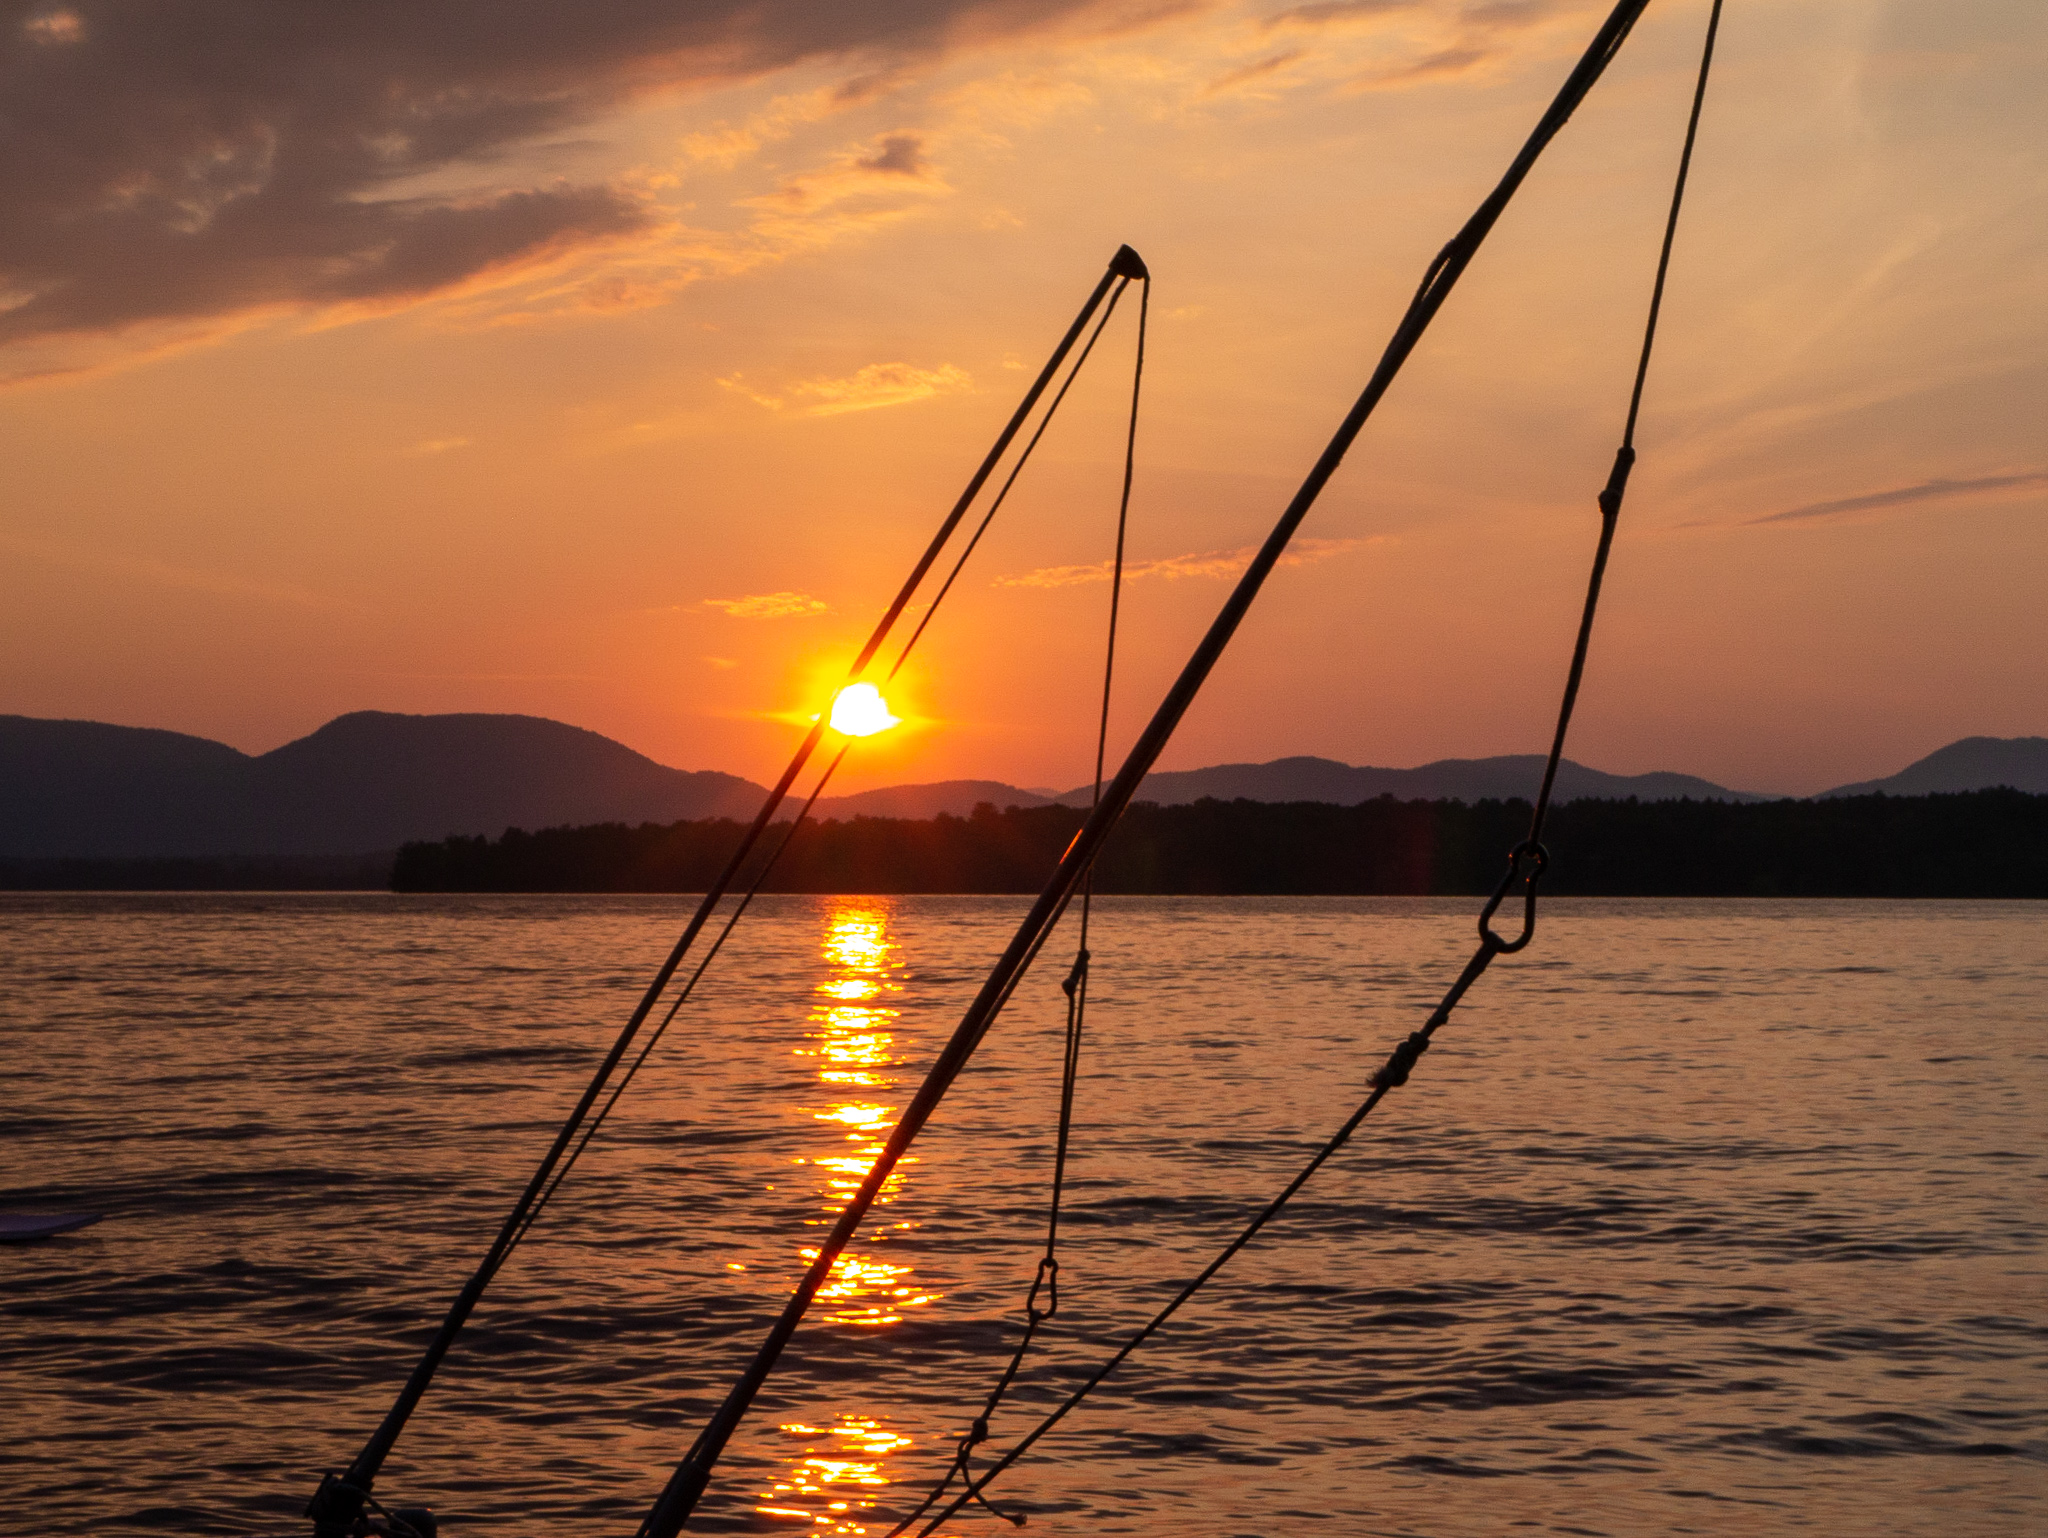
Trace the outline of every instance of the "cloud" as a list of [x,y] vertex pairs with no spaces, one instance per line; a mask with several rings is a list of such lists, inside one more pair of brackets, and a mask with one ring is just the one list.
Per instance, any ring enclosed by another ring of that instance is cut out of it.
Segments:
[[2013,475],[1963,480],[1941,478],[1899,488],[1847,498],[1814,503],[1747,521],[1751,526],[1798,521],[1913,504],[1925,501],[1980,495],[2008,489],[2048,485],[2048,472],[2032,472]]
[[423,440],[413,445],[407,452],[411,455],[421,457],[433,456],[457,450],[471,446],[471,439],[464,437],[451,437],[449,438]]
[[[1246,546],[1231,550],[1194,553],[1125,563],[1125,581],[1156,577],[1169,581],[1190,578],[1225,578],[1237,576],[1247,568],[1258,547]],[[994,579],[994,585],[1008,587],[1055,588],[1109,581],[1113,574],[1111,561],[1093,564],[1047,567]],[[1283,566],[1298,566],[1313,563],[1360,548],[1389,542],[1386,536],[1363,539],[1296,539],[1278,562]]]
[[784,140],[801,127],[820,120],[845,103],[838,92],[822,89],[798,95],[777,96],[766,108],[749,116],[740,127],[721,122],[711,129],[686,135],[681,142],[686,160],[729,170],[770,144]]
[[954,365],[946,364],[927,370],[902,362],[869,364],[850,377],[813,379],[790,386],[787,396],[771,396],[755,390],[738,374],[717,380],[720,386],[772,410],[782,410],[796,400],[805,416],[825,416],[894,406],[973,389],[972,375]]
[[927,174],[928,168],[923,152],[922,140],[918,136],[906,133],[885,135],[874,155],[856,161],[857,168],[876,175],[921,178]]
[[1267,16],[1260,25],[1265,30],[1292,29],[1318,29],[1369,24],[1386,15],[1416,9],[1423,0],[1323,0],[1323,2],[1298,6]]
[[[100,0],[69,7],[0,3],[0,344],[285,308],[387,307],[542,265],[577,249],[648,236],[662,221],[642,189],[623,184],[508,185],[504,158],[538,137],[590,122],[639,95],[752,77],[807,60],[864,60],[872,76],[1107,9],[1104,0],[866,0],[860,5],[819,5],[810,0],[629,0],[577,8],[545,0],[358,0],[334,5],[281,5],[272,0]],[[916,148],[884,143],[869,174],[915,179]]]
[[951,190],[937,175],[927,155],[924,139],[918,134],[898,131],[882,135],[868,145],[852,148],[823,169],[789,178],[772,193],[742,201],[742,206],[765,210],[771,214],[807,214],[858,198],[893,197],[906,192],[921,194],[945,193]]
[[1204,97],[1216,97],[1240,90],[1280,71],[1304,57],[1305,50],[1296,48],[1282,51],[1226,73],[1211,82],[1201,93]]
[[1348,94],[1401,88],[1466,75],[1509,53],[1512,37],[1582,9],[1571,0],[1493,0],[1489,3],[1461,5],[1429,0],[1329,0],[1278,12],[1261,23],[1263,31],[1366,32],[1401,36],[1400,57],[1379,62],[1347,83]]
[[786,403],[781,397],[763,394],[746,383],[744,374],[736,373],[716,380],[717,384],[723,389],[742,396],[769,410],[782,410]]
[[1481,46],[1460,45],[1437,50],[1403,65],[1375,72],[1354,82],[1354,90],[1390,89],[1449,78],[1468,73],[1495,57],[1499,49]]
[[772,593],[746,596],[733,599],[706,599],[702,601],[704,607],[720,609],[731,617],[765,620],[809,616],[831,612],[824,601],[806,593],[793,591],[780,591]]
[[40,12],[23,22],[21,30],[30,43],[41,46],[66,45],[83,42],[85,34],[84,21],[76,12],[65,9]]
[[920,369],[904,363],[871,364],[847,379],[809,381],[795,386],[792,393],[812,398],[816,402],[807,409],[811,415],[828,415],[900,405],[945,394],[961,393],[972,388],[972,376],[952,364],[942,364],[936,369]]

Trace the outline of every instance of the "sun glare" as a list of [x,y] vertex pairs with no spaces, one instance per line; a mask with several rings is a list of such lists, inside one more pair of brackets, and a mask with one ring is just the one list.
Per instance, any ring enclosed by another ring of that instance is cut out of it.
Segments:
[[830,717],[830,726],[835,730],[850,737],[864,737],[876,734],[899,724],[900,719],[890,712],[886,701],[873,683],[853,683],[841,690],[834,700]]

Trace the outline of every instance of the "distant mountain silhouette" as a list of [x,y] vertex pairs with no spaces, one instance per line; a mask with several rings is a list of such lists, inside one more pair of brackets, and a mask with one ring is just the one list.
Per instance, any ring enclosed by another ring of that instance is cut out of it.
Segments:
[[736,775],[669,769],[597,733],[542,718],[516,715],[409,715],[362,711],[340,717],[306,737],[254,758],[215,742],[173,732],[0,715],[0,855],[49,857],[347,855],[394,849],[405,841],[604,821],[657,822],[753,814],[766,792]]
[[2032,794],[2048,794],[2048,737],[2011,738],[1968,737],[1949,744],[1888,778],[1844,785],[1822,793],[1818,799],[1879,793],[1900,796],[1963,792],[2004,786]]
[[[1142,784],[1135,799],[1167,805],[1187,804],[1205,798],[1270,802],[1319,802],[1349,806],[1387,794],[1403,800],[1453,799],[1471,803],[1486,799],[1534,798],[1540,786],[1545,760],[1541,755],[1507,755],[1481,759],[1446,759],[1411,769],[1356,767],[1319,757],[1292,757],[1261,764],[1236,764],[1189,771],[1154,772]],[[1556,792],[1558,800],[1603,799],[1756,801],[1775,798],[1727,789],[1695,777],[1665,771],[1631,776],[1607,774],[1564,759],[1560,766]],[[1062,805],[1086,805],[1091,788],[1082,787],[1059,796]]]
[[1054,798],[997,781],[964,779],[883,788],[841,797],[821,797],[813,815],[819,818],[844,820],[859,816],[923,820],[943,813],[958,816],[968,815],[981,802],[999,806],[1039,806],[1051,804]]
[[[753,815],[766,792],[737,775],[673,770],[596,733],[543,718],[511,715],[357,712],[267,754],[249,756],[218,742],[167,731],[0,715],[0,859],[323,858],[393,850],[405,842],[604,823],[660,823]],[[1535,754],[1441,761],[1411,769],[1355,767],[1315,756],[1152,774],[1137,799],[1182,806],[1203,799],[1355,804],[1375,799],[1482,801],[1534,796],[1544,762]],[[2004,786],[2048,795],[2048,738],[1979,738],[1956,742],[1887,779],[1839,787],[1825,795],[1919,795]],[[969,813],[980,802],[1025,808],[1087,805],[1088,786],[1052,797],[992,780],[951,780],[822,799],[818,815],[843,821],[860,816],[918,820]],[[1559,799],[1768,801],[1682,774],[1610,775],[1566,760],[1559,773]]]
[[0,715],[0,854],[30,856],[105,856],[234,852],[233,836],[237,810],[228,788],[245,785],[252,759],[223,743],[169,731],[124,727],[84,721],[46,720]]

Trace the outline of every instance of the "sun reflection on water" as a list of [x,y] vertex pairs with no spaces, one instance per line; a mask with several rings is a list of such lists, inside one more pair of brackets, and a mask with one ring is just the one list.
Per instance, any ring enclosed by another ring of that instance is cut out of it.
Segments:
[[[891,906],[875,899],[848,899],[828,908],[819,952],[824,967],[798,1055],[815,1059],[822,1100],[802,1108],[826,1139],[803,1163],[815,1171],[820,1214],[805,1221],[812,1226],[829,1226],[869,1175],[901,1108],[885,1098],[898,1082],[894,1026],[900,1011],[889,1002],[902,992],[898,946],[890,934]],[[791,1442],[781,1475],[755,1509],[763,1516],[809,1525],[812,1531],[858,1535],[869,1530],[860,1519],[890,1482],[884,1459],[911,1447],[911,1440],[864,1413],[843,1410],[830,1426],[787,1423],[777,1429]],[[862,1235],[836,1263],[820,1295],[820,1317],[827,1323],[873,1330],[899,1324],[907,1310],[927,1306],[941,1296],[914,1281],[912,1266],[887,1260],[876,1252],[892,1229],[880,1227]],[[894,1200],[913,1161],[906,1157],[891,1173],[877,1199],[877,1206]],[[820,1253],[813,1245],[798,1252],[806,1265]]]

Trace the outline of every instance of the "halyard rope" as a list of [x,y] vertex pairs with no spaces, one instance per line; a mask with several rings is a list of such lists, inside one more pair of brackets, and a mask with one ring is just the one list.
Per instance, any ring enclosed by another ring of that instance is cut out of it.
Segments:
[[[914,1511],[886,1535],[896,1538],[931,1507],[958,1476],[974,1491],[970,1461],[974,1448],[988,1437],[992,1419],[1019,1372],[1040,1327],[1057,1314],[1059,1301],[1058,1233],[1092,960],[1088,946],[1092,901],[1092,880],[1082,886],[1076,957],[1060,986],[1067,997],[1053,1175],[1049,1195],[1045,1245],[1024,1302],[1026,1322],[1021,1338],[967,1434],[958,1439],[949,1468]],[[1148,278],[1142,291],[1122,489],[1111,568],[1111,587],[1091,807],[1100,803],[1106,758],[1130,500],[1132,489],[1150,293]],[[1024,1518],[999,1511],[976,1492],[975,1498],[993,1512],[1020,1526]]]

